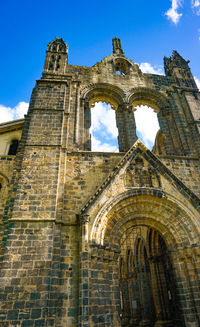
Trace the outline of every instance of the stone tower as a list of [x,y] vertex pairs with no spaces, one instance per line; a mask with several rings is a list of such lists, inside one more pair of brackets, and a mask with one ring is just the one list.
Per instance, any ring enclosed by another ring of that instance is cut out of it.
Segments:
[[[166,75],[143,74],[135,62],[125,57],[120,40],[116,36],[113,40],[113,54],[91,67],[68,65],[68,47],[63,40],[57,38],[48,45],[42,78],[37,81],[32,93],[28,114],[25,119],[20,143],[16,155],[1,155],[0,190],[3,200],[0,211],[1,227],[1,290],[0,318],[2,327],[13,326],[95,327],[168,326],[198,327],[200,323],[199,281],[200,277],[200,246],[199,242],[200,220],[200,95],[187,62],[175,50],[171,58],[164,58]],[[91,152],[91,111],[97,101],[109,103],[115,112],[118,131],[119,153]],[[137,139],[134,112],[136,105],[151,106],[157,113],[160,127],[153,150],[149,150]],[[6,126],[0,127],[1,134]],[[11,128],[15,123],[6,125]]]

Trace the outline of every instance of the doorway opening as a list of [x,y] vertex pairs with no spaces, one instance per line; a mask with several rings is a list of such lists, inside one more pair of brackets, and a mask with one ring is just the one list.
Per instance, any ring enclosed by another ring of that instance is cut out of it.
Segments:
[[171,327],[175,325],[179,327],[177,314],[176,299],[176,289],[174,281],[172,267],[168,253],[166,244],[159,232],[146,226],[134,226],[125,231],[121,239],[121,251],[119,261],[119,280],[120,292],[121,314],[121,325],[125,327],[138,326],[166,326]]
[[115,110],[112,109],[110,104],[103,102],[95,102],[95,106],[91,110],[91,126],[90,130],[91,136],[91,151],[108,152],[119,152],[118,141],[118,130],[116,125],[116,121]]

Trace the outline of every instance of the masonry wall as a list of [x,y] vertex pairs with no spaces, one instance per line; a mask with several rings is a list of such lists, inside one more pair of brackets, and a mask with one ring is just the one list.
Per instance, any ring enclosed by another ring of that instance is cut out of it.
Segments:
[[[196,196],[200,194],[199,136],[197,128],[198,108],[194,94],[197,90],[180,89],[174,77],[142,74],[137,65],[129,61],[129,75],[117,75],[114,66],[115,55],[111,55],[90,68],[67,65],[58,72],[50,72],[47,67],[33,91],[28,114],[26,118],[20,146],[16,157],[2,155],[0,170],[3,188],[0,190],[3,201],[0,208],[1,222],[1,277],[0,288],[1,304],[0,319],[2,327],[21,326],[91,327],[120,326],[120,309],[118,263],[119,249],[97,244],[88,244],[87,237],[89,218],[80,216],[81,210],[91,197],[91,204],[95,198],[97,189],[115,168],[123,157],[125,153],[95,153],[88,151],[90,141],[88,105],[92,105],[94,101],[111,101],[117,112],[121,149],[126,152],[135,140],[135,124],[131,106],[146,104],[157,110],[162,131],[166,134],[165,152],[158,157]],[[177,235],[177,245],[182,236],[186,243],[182,242],[183,255],[172,260],[178,286],[182,311],[185,311],[184,326],[197,327],[199,296],[198,290],[199,274],[199,248],[194,227],[189,218],[186,228],[188,240],[183,227]],[[174,230],[185,223],[186,217],[180,217],[176,206],[165,211],[166,220],[162,219],[162,207],[159,208],[160,220],[153,226],[158,228],[161,220],[164,225],[175,224],[170,228]],[[144,215],[145,224],[149,222],[147,213],[156,215],[158,203],[155,198],[164,198],[161,191],[152,189],[150,193],[151,205]],[[96,201],[93,210],[93,217],[97,215],[104,201],[109,201],[113,194],[107,192],[101,202]],[[179,200],[187,204],[192,213],[197,213],[190,202],[181,195]],[[136,191],[137,198],[143,193],[145,199],[148,189],[139,187]],[[171,179],[170,192],[179,184]],[[131,210],[133,210],[133,198],[127,200]],[[171,220],[167,221],[172,208],[174,211]],[[163,226],[163,235],[169,236]],[[175,256],[181,250],[174,248]],[[111,221],[117,223],[118,215]],[[185,267],[189,270],[187,276],[184,272]],[[186,90],[190,94],[184,99]],[[176,188],[175,197],[180,195]],[[164,168],[158,172],[165,174]],[[130,211],[124,210],[128,217]],[[116,189],[118,195],[122,189]],[[108,223],[108,235],[111,230]],[[196,312],[192,311],[194,303]],[[135,206],[139,205],[139,199]]]
[[198,158],[194,159],[187,157],[189,158],[175,158],[177,157],[171,158],[165,158],[161,157],[160,159],[182,182],[188,187],[198,196],[200,196],[199,184],[200,178],[200,171],[199,160]]
[[[98,153],[66,153],[66,169],[63,198],[62,222],[51,221],[55,207],[51,205],[52,211],[47,211],[48,205],[44,211],[46,201],[41,199],[39,204],[35,203],[34,194],[32,194],[32,208],[28,207],[27,219],[20,221],[16,219],[8,225],[7,233],[3,235],[6,243],[1,273],[2,282],[1,289],[2,306],[1,311],[2,326],[7,326],[9,322],[14,326],[18,324],[22,326],[42,326],[46,323],[50,326],[63,326],[64,324],[77,326],[78,322],[79,304],[78,298],[79,254],[79,246],[80,238],[79,225],[76,216],[89,198],[112,170],[123,156],[122,154]],[[90,260],[90,315],[89,319],[91,326],[109,326],[111,322],[119,323],[116,313],[119,309],[119,298],[117,253],[108,252],[106,258],[104,250],[92,248]],[[178,176],[188,185],[193,186],[194,192],[198,186],[197,160],[185,160],[177,159],[165,159],[165,164]],[[41,156],[44,150],[47,155],[46,147],[42,147],[39,152]],[[53,187],[45,192],[56,192]],[[35,169],[37,166],[38,158],[34,163]],[[24,206],[15,216],[18,217]],[[54,159],[51,154],[50,158],[52,163]],[[110,280],[115,281],[113,285]],[[31,218],[31,222],[26,221]]]

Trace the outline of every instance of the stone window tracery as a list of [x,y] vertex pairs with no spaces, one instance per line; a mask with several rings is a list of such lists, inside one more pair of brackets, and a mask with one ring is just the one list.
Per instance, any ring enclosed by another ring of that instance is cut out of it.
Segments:
[[60,64],[61,56],[56,54],[57,55],[53,55],[50,57],[49,66],[49,70],[58,70],[60,68]]
[[120,58],[117,58],[114,62],[114,68],[116,73],[118,74],[125,75],[129,73],[130,64],[124,59]]
[[126,171],[126,186],[129,187],[154,187],[156,188],[161,187],[161,182],[160,177],[156,170],[152,167],[139,156],[137,156],[135,160],[132,160]]
[[56,51],[57,50],[57,46],[54,44],[52,47],[52,51]]

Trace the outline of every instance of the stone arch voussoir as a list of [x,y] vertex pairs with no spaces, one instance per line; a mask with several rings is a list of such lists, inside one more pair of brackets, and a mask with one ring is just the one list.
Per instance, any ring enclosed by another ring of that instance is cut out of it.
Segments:
[[148,226],[157,230],[164,239],[169,249],[172,249],[190,246],[199,242],[198,233],[199,224],[197,219],[192,212],[190,212],[166,193],[156,190],[132,190],[132,192],[123,193],[116,198],[105,205],[97,215],[95,219],[91,230],[90,239],[95,243],[111,247],[117,246],[124,231],[133,225],[137,226],[141,225]]
[[0,179],[5,182],[6,186],[7,185],[9,184],[9,180],[7,176],[1,172],[0,173]]
[[95,102],[99,102],[99,101],[107,103],[109,103],[113,109],[117,110],[119,106],[123,104],[125,101],[125,94],[123,90],[118,87],[111,84],[103,83],[99,83],[95,84],[90,84],[83,89],[81,93],[81,99],[84,101],[88,102],[90,107],[94,106]]
[[141,87],[139,88],[134,88],[128,91],[127,95],[126,96],[126,100],[133,108],[137,106],[138,105],[146,105],[152,107],[157,113],[161,110],[166,109],[164,110],[169,110],[170,106],[169,102],[166,96],[163,94],[155,90],[150,88]]

